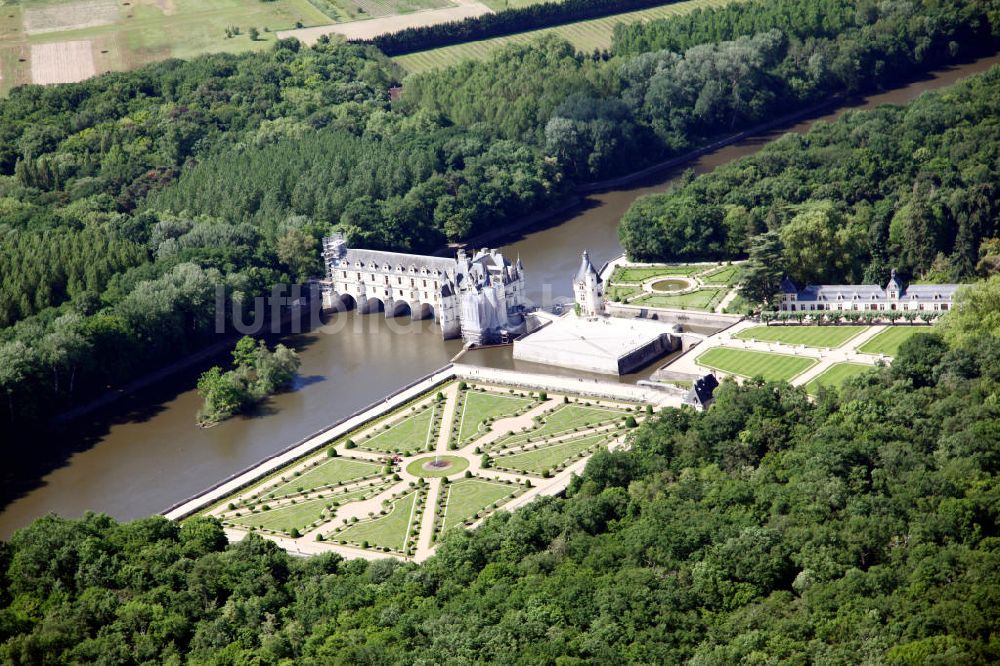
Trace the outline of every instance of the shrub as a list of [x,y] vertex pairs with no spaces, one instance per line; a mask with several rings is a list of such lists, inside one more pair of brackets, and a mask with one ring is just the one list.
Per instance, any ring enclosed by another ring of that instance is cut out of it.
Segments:
[[292,528],[289,533],[289,535],[293,538],[299,538],[301,535],[298,529],[296,528]]
[[352,449],[356,448],[356,444],[352,439],[348,439],[346,443],[345,444],[345,448],[348,449]]

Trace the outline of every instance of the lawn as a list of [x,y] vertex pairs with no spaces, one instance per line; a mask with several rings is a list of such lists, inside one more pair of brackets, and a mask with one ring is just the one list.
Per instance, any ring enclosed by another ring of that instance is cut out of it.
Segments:
[[837,348],[869,328],[865,326],[756,326],[739,331],[734,337],[744,340],[755,340],[765,342],[776,342],[791,345],[803,345],[816,348]]
[[516,491],[516,487],[504,484],[474,478],[458,480],[448,485],[445,500],[445,511],[443,521],[443,532],[462,524],[475,516],[475,514],[508,497]]
[[920,333],[931,333],[931,326],[892,326],[877,334],[858,348],[861,353],[881,355],[892,357],[896,355],[901,344],[914,335]]
[[805,387],[808,394],[815,396],[818,393],[820,385],[835,388],[839,387],[850,378],[871,370],[873,366],[864,364],[843,362],[833,364],[816,377],[807,383]]
[[696,364],[731,374],[747,377],[761,376],[770,381],[789,381],[817,363],[817,359],[782,354],[717,347],[706,351],[696,358]]
[[361,544],[367,541],[370,546],[381,548],[386,547],[396,551],[401,551],[405,549],[407,537],[415,512],[417,492],[415,490],[392,502],[388,514],[369,520],[361,521],[331,535],[331,539],[340,540]]
[[[611,47],[613,29],[617,23],[632,23],[685,14],[699,8],[724,6],[738,0],[688,0],[659,7],[623,13],[603,18],[583,21],[501,37],[470,42],[396,57],[395,60],[411,73],[449,66],[466,59],[485,59],[499,48],[512,43],[524,43],[546,34],[556,34],[573,44],[577,49],[586,53]],[[522,0],[521,4],[528,4]]]
[[300,475],[272,489],[267,491],[267,496],[272,498],[300,492],[300,488],[307,491],[323,487],[352,481],[380,473],[383,466],[377,463],[346,458],[331,458],[317,466],[311,468]]
[[458,429],[458,443],[464,443],[476,437],[480,432],[480,427],[486,419],[505,417],[516,413],[532,404],[535,400],[513,396],[508,396],[490,392],[481,392],[473,390],[469,390],[464,393],[464,402],[459,416],[460,422]]
[[544,417],[541,424],[525,432],[520,432],[501,438],[494,442],[491,448],[507,448],[526,442],[529,438],[535,441],[541,438],[551,437],[573,432],[575,428],[588,427],[613,421],[625,415],[624,411],[595,407],[589,407],[573,404],[566,404],[558,407],[552,412]]
[[688,276],[698,273],[705,269],[705,265],[673,265],[669,266],[645,267],[620,267],[615,270],[610,280],[613,283],[639,283],[655,277]]
[[615,285],[608,288],[606,294],[609,300],[616,302],[622,302],[631,297],[641,293],[641,288],[636,286],[619,286]]
[[386,452],[413,452],[425,450],[432,441],[432,427],[435,421],[435,416],[439,408],[436,404],[415,414],[405,417],[368,439],[356,441],[357,445],[362,448]]
[[736,283],[737,276],[740,270],[740,266],[733,265],[731,266],[725,266],[719,269],[700,276],[701,281],[706,284],[718,284],[732,286]]
[[328,495],[324,497],[290,504],[257,513],[246,513],[238,517],[232,515],[224,516],[225,520],[248,528],[253,527],[288,533],[294,528],[300,531],[324,517],[325,510],[327,521],[334,516],[335,508],[328,511],[326,507],[335,503],[341,506],[356,501],[374,496],[388,488],[390,484],[383,484],[354,490],[344,493]]
[[678,295],[658,294],[648,294],[631,301],[631,305],[639,305],[644,307],[706,310],[712,310],[724,297],[729,288],[709,288]]
[[585,437],[546,446],[533,450],[496,458],[495,464],[499,468],[505,468],[530,473],[539,474],[569,460],[580,453],[609,440],[609,432]]

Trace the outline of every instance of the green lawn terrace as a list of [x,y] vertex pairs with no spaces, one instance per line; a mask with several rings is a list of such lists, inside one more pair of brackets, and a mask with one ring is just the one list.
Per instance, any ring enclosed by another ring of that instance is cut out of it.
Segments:
[[932,328],[928,326],[897,325],[885,329],[858,347],[858,352],[889,357],[894,357],[898,352],[900,346],[913,335],[932,332]]
[[506,390],[485,386],[466,386],[463,390],[460,384],[450,439],[450,448],[458,449],[472,442],[488,432],[491,424],[496,420],[520,415],[538,405],[540,401],[529,392],[524,391]]
[[506,451],[498,453],[492,465],[499,470],[545,477],[560,471],[572,461],[583,458],[609,443],[623,432],[616,428],[589,435],[560,440],[555,442],[530,444],[526,445],[516,452]]
[[340,489],[330,493],[319,492],[306,498],[287,497],[276,500],[269,500],[239,508],[231,509],[218,516],[224,526],[255,530],[295,538],[308,531],[318,528],[335,519],[339,508],[354,502],[370,499],[389,489],[393,485],[382,478],[352,489]]
[[851,378],[872,370],[875,366],[865,364],[846,362],[842,362],[833,364],[807,383],[805,387],[808,394],[812,396],[818,395],[821,386],[828,388],[837,389]]
[[806,325],[788,326],[784,325],[772,326],[756,326],[744,329],[733,335],[737,339],[762,342],[772,342],[790,345],[802,345],[807,347],[832,349],[841,347],[855,337],[868,330],[868,326],[820,326]]
[[415,551],[422,513],[426,502],[427,490],[426,485],[404,490],[385,503],[380,513],[371,515],[368,519],[363,519],[352,522],[329,533],[325,538],[340,544],[403,554],[412,555]]
[[370,451],[386,453],[398,453],[410,455],[433,448],[441,426],[443,407],[442,401],[437,396],[442,394],[438,393],[382,420],[359,436],[350,440],[359,448]]
[[527,484],[522,485],[512,480],[493,480],[471,476],[444,485],[439,493],[436,513],[433,540],[438,541],[448,530],[462,526],[470,526],[476,521],[485,517],[529,488]]
[[629,304],[646,307],[672,309],[686,309],[710,311],[720,304],[729,291],[728,287],[701,289],[678,295],[646,293],[629,301]]
[[518,432],[509,431],[489,444],[488,450],[501,450],[568,435],[588,429],[615,424],[627,418],[630,408],[611,407],[577,402],[567,402],[557,406],[538,416],[533,421],[533,425]]
[[749,378],[760,376],[769,381],[790,381],[818,363],[816,358],[777,353],[745,350],[722,347],[716,347],[703,352],[694,360],[698,365],[728,374]]

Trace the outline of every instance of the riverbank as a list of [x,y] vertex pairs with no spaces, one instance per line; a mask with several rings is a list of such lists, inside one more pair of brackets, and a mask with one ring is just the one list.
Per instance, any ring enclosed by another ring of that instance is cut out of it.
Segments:
[[[293,345],[303,358],[302,376],[294,391],[273,397],[256,414],[238,417],[208,431],[195,428],[193,417],[201,401],[193,387],[196,377],[184,371],[95,413],[54,434],[35,432],[34,445],[14,448],[3,471],[5,504],[0,515],[0,539],[48,512],[76,518],[86,509],[105,512],[123,521],[150,515],[260,460],[399,388],[446,365],[461,349],[461,344],[443,341],[432,321],[413,322],[360,315],[354,311],[326,317],[320,328],[280,339],[285,345]],[[580,264],[580,252],[586,247],[597,264],[623,253],[616,232],[619,218],[638,197],[665,190],[688,167],[701,174],[756,151],[765,143],[787,132],[804,132],[819,120],[832,121],[842,112],[888,103],[903,104],[925,91],[941,88],[1000,63],[996,55],[930,73],[925,79],[833,109],[820,119],[807,119],[764,136],[752,136],[653,177],[644,185],[590,195],[560,226],[536,226],[502,248],[507,257],[521,256],[529,273],[525,292],[534,302],[543,303],[572,298],[571,279]],[[503,349],[482,351],[476,360],[480,365],[511,367],[515,365]],[[648,377],[645,373],[622,380],[632,382]],[[541,367],[522,370],[544,372]]]

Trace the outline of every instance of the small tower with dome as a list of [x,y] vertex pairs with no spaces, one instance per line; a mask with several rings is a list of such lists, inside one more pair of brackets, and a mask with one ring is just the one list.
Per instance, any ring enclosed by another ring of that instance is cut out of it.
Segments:
[[578,306],[581,315],[589,317],[603,315],[605,310],[603,282],[590,260],[588,251],[584,250],[580,267],[573,281],[575,301]]

